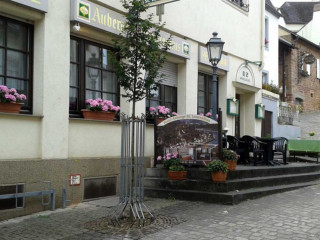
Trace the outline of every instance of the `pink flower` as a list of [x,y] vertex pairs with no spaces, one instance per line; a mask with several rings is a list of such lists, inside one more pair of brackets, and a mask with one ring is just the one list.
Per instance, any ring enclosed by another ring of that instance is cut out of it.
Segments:
[[218,120],[218,116],[220,115],[216,114],[216,120]]
[[16,97],[12,95],[7,93],[6,95],[5,93],[5,98],[8,100],[10,100],[14,102],[16,101]]
[[84,102],[90,104],[93,100],[92,99],[88,99]]
[[96,100],[92,100],[90,103],[90,107],[95,107],[99,105],[99,104]]
[[109,110],[109,107],[105,105],[105,106],[102,107],[102,110],[106,112],[107,111]]
[[152,112],[156,111],[156,108],[152,107],[151,108],[150,106],[149,111]]
[[105,104],[109,106],[112,106],[112,101],[108,100],[105,100],[104,103]]
[[173,117],[174,116],[178,116],[178,113],[174,112],[172,112]]
[[212,116],[211,112],[210,112],[206,113],[207,118],[208,117],[211,117]]
[[170,109],[169,108],[165,108],[165,112],[168,113],[170,113]]
[[202,113],[199,114],[200,116],[204,116],[204,114]]
[[104,101],[100,98],[97,98],[96,101],[100,104]]
[[177,158],[177,153],[174,153],[172,154],[173,158]]
[[0,87],[0,91],[2,91],[4,93],[8,93],[9,91],[9,90],[6,86],[2,85]]
[[120,107],[118,106],[111,106],[111,110],[113,111],[117,111],[116,112],[120,110]]
[[26,100],[27,99],[26,95],[22,94],[20,96],[21,100]]
[[12,94],[16,94],[17,92],[18,91],[14,88],[12,88],[8,91]]
[[161,155],[160,157],[159,155],[157,158],[157,161],[161,161],[162,159]]

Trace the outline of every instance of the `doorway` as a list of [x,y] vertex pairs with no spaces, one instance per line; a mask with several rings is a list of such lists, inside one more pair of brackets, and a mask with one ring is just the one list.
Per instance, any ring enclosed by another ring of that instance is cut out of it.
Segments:
[[235,137],[240,138],[240,120],[241,110],[240,105],[241,107],[240,100],[241,102],[240,95],[241,94],[236,94],[236,99],[239,100],[239,112],[238,116],[235,116]]
[[265,111],[265,117],[262,121],[261,133],[261,137],[272,137],[272,114],[274,114],[270,111]]

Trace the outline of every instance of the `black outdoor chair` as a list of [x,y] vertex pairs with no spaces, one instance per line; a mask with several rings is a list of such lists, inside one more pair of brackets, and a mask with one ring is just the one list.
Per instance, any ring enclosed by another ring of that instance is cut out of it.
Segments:
[[243,164],[247,164],[249,159],[249,155],[247,151],[246,152],[246,147],[245,142],[240,140],[236,137],[234,136],[228,135],[226,136],[227,140],[227,148],[236,152],[240,157],[238,161],[238,163]]
[[279,137],[274,139],[276,139],[276,141],[274,143],[274,153],[281,153],[282,155],[283,160],[283,164],[287,164],[287,147],[288,139],[284,137]]
[[249,154],[251,152],[253,155],[253,164],[256,165],[259,163],[265,163],[265,158],[264,153],[265,155],[265,149],[267,145],[267,144],[260,141],[257,138],[247,135],[244,136],[240,139],[245,142],[246,146],[246,150]]

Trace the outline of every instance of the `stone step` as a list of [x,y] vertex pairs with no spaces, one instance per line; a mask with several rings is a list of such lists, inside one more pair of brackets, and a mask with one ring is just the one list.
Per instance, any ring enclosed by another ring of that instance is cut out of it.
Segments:
[[145,187],[155,188],[170,189],[196,190],[200,191],[215,192],[226,192],[254,188],[283,185],[289,184],[302,183],[316,180],[320,178],[320,172],[312,172],[310,173],[281,175],[264,177],[247,178],[228,180],[223,183],[216,183],[211,180],[204,180],[188,179],[180,181],[173,181],[166,178],[153,178],[149,177],[145,178]]
[[[237,166],[236,171],[228,172],[228,180],[248,178],[263,177],[281,175],[285,175],[314,172],[320,171],[320,164],[305,164],[291,163],[287,165],[273,166],[245,166],[241,165]],[[205,168],[189,168],[188,171],[188,179],[194,179],[211,180],[211,173]],[[146,178],[147,177],[168,178],[167,170],[162,168],[147,168],[145,174]]]
[[198,191],[192,190],[170,189],[150,188],[145,186],[145,196],[149,197],[160,198],[178,199],[194,201],[201,201],[214,203],[227,204],[237,204],[244,200],[257,198],[269,195],[276,193],[288,191],[304,187],[315,185],[320,183],[319,181],[312,181],[312,182],[293,184],[277,186],[257,188],[247,189],[248,190],[233,191],[225,193],[213,192]]

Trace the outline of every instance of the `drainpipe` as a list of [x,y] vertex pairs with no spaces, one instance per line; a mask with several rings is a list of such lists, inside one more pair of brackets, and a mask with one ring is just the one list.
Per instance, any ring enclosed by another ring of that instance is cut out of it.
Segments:
[[285,60],[286,50],[287,49],[283,48],[282,55],[282,62],[283,64],[282,69],[283,67],[282,71],[283,77],[282,75],[282,79],[283,83],[282,81],[283,92],[282,90],[283,94],[283,102],[286,102],[286,76],[287,78],[286,73],[286,64]]

